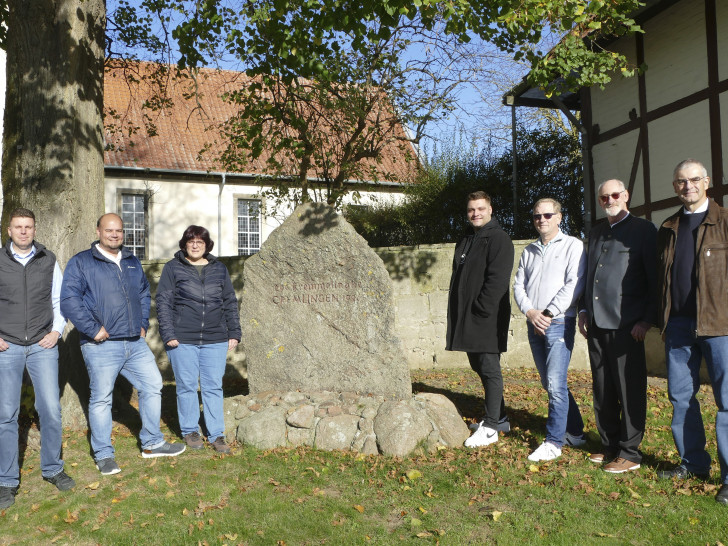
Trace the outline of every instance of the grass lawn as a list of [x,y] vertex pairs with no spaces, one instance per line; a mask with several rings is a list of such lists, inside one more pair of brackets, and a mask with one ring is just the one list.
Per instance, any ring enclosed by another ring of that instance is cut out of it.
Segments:
[[[230,456],[218,456],[210,449],[185,453],[174,459],[142,459],[137,444],[138,417],[129,418],[115,426],[114,438],[121,474],[101,477],[92,460],[86,432],[65,432],[64,454],[67,472],[78,482],[74,491],[61,493],[41,479],[38,452],[21,449],[22,481],[15,505],[0,513],[0,544],[364,544],[429,543],[452,544],[715,544],[728,543],[728,508],[714,502],[720,470],[714,461],[711,481],[655,481],[655,469],[672,466],[677,459],[669,428],[671,410],[662,380],[651,381],[648,391],[648,431],[642,447],[645,457],[641,470],[623,475],[609,475],[587,460],[589,450],[599,448],[591,404],[590,374],[570,372],[570,383],[587,425],[589,441],[583,449],[565,448],[561,458],[545,464],[530,463],[525,457],[543,441],[547,399],[533,370],[505,370],[505,397],[513,429],[496,444],[477,450],[443,449],[434,454],[403,459],[360,455],[346,452],[321,452],[308,448],[261,451],[237,445]],[[480,416],[482,409],[482,386],[470,370],[440,371],[423,370],[412,373],[414,391],[440,392],[450,398],[468,420]],[[715,457],[714,408],[710,387],[702,387],[701,393],[710,453]],[[173,387],[164,390],[163,426],[171,438],[177,429]],[[227,395],[238,388],[226,386]]]

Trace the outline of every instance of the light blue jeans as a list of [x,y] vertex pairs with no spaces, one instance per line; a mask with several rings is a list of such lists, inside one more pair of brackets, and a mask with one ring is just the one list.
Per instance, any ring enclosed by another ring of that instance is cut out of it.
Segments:
[[119,374],[126,378],[138,392],[139,404],[139,411],[142,423],[140,438],[142,449],[153,449],[164,444],[165,440],[160,430],[162,378],[153,355],[144,338],[125,340],[108,340],[101,343],[90,342],[81,346],[90,381],[89,423],[91,430],[91,445],[96,461],[114,456],[115,451],[111,443],[112,419],[112,398],[115,382]]
[[705,358],[718,411],[716,417],[716,436],[721,475],[721,483],[728,483],[728,336],[695,337],[696,320],[686,317],[674,317],[669,319],[665,332],[665,345],[668,379],[668,395],[673,407],[672,430],[674,441],[684,467],[692,473],[709,473],[711,459],[706,449],[706,437],[699,403],[696,397],[700,384],[699,373],[702,358]]
[[533,357],[540,376],[542,385],[548,394],[548,415],[546,425],[546,436],[545,440],[559,447],[563,445],[566,431],[575,436],[582,436],[584,424],[577,404],[568,388],[567,381],[567,373],[574,344],[575,330],[575,317],[564,317],[557,319],[553,319],[544,336],[539,336],[535,331],[531,323],[528,323],[528,337]]
[[174,348],[167,347],[167,354],[174,372],[176,383],[177,404],[180,427],[183,436],[199,431],[200,409],[198,394],[198,379],[202,397],[204,422],[209,442],[224,435],[224,420],[222,379],[225,371],[228,342],[196,345],[190,344],[180,344]]
[[58,348],[46,349],[37,344],[25,346],[8,343],[9,349],[0,352],[0,486],[16,487],[19,483],[18,442],[18,420],[23,372],[26,367],[32,381],[35,393],[35,407],[40,419],[41,445],[41,470],[43,477],[50,478],[60,473],[65,466],[61,459],[62,437],[61,411],[59,397],[58,372]]

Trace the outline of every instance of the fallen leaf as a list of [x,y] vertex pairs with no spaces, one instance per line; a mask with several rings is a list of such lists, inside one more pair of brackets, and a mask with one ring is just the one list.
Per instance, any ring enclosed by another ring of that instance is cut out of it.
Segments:
[[170,498],[174,496],[175,495],[174,491],[168,491],[165,495],[166,498]]
[[237,539],[238,535],[239,534],[233,534],[227,533],[223,536],[229,540],[233,541]]
[[419,470],[415,469],[409,469],[405,474],[408,479],[412,481],[413,481],[422,477],[422,473]]
[[532,465],[534,464],[530,465],[529,466],[529,471],[533,473],[537,473],[539,470],[539,466],[537,465]]
[[64,519],[65,522],[70,524],[76,522],[78,519],[78,511],[74,511],[72,514],[68,508],[67,511],[67,515]]
[[418,508],[421,513],[426,514],[427,512],[427,510],[421,506]]
[[427,531],[422,531],[424,532],[417,533],[417,535],[416,536],[420,538],[425,538],[433,536],[432,533],[431,533]]
[[90,483],[85,487],[88,489],[93,490],[97,490],[100,486],[100,482],[98,481]]
[[490,515],[494,522],[497,522],[500,518],[502,516],[502,512],[501,511],[493,510]]
[[364,508],[363,506],[359,505],[355,505],[354,508],[355,509],[360,513],[363,513],[365,509]]
[[637,499],[641,498],[641,496],[636,492],[630,488],[627,488],[632,498]]

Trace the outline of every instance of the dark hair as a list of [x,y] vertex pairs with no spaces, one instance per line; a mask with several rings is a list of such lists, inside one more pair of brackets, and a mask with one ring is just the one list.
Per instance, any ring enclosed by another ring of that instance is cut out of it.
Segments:
[[205,242],[205,255],[211,252],[214,246],[214,242],[211,240],[209,232],[206,228],[194,225],[190,225],[184,232],[182,237],[179,242],[179,246],[181,250],[186,251],[186,245],[191,239],[200,238]]
[[489,195],[484,191],[476,191],[474,192],[469,194],[467,200],[467,202],[484,199],[489,205],[491,203],[491,199]]
[[11,212],[9,220],[16,218],[31,218],[35,224],[36,219],[34,214],[31,210],[24,208],[17,208]]

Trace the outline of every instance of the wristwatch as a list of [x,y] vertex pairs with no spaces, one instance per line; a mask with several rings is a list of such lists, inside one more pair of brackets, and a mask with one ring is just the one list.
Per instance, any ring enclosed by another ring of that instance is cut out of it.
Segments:
[[549,310],[548,309],[544,309],[542,312],[542,315],[548,317],[548,318],[552,318],[554,317],[553,313]]

